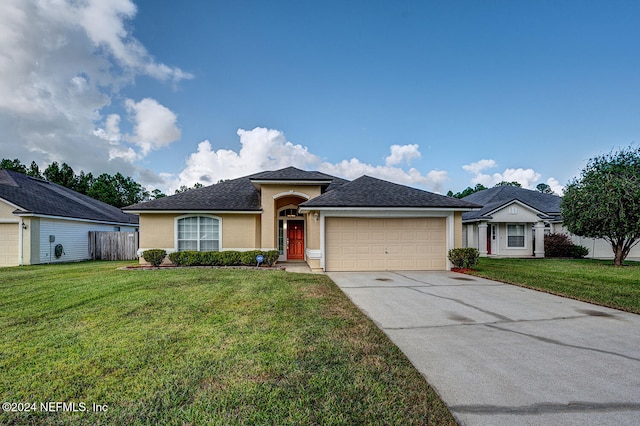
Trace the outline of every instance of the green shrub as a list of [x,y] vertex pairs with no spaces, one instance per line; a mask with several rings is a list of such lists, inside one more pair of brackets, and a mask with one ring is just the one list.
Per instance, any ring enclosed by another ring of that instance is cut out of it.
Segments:
[[212,252],[203,252],[199,253],[200,255],[200,264],[207,266],[222,266],[221,256],[220,252],[210,251]]
[[256,256],[261,255],[264,257],[263,265],[272,266],[277,260],[279,256],[279,250],[266,251],[253,250],[244,252],[234,251],[210,252],[186,251],[176,252],[169,254],[169,258],[174,265],[181,266],[237,266],[241,265],[250,266],[257,266]]
[[278,259],[281,253],[277,250],[272,250],[270,251],[264,251],[260,254],[262,254],[264,258],[264,262],[267,266],[271,266],[275,264]]
[[250,251],[245,251],[240,253],[240,260],[242,265],[251,266],[256,266],[257,263],[256,258],[257,256],[262,254],[262,252],[258,250],[252,250]]
[[168,255],[169,260],[175,265],[179,266],[183,266],[181,264],[181,253],[183,252],[173,252]]
[[572,250],[572,257],[578,259],[586,257],[589,253],[589,249],[587,247],[579,245],[574,245],[574,246]]
[[470,268],[474,265],[478,263],[479,255],[479,251],[474,248],[455,248],[448,251],[448,257],[451,262],[455,268]]
[[194,266],[200,264],[200,252],[194,251],[183,251],[179,252],[175,252],[168,255],[171,262],[178,266]]
[[142,255],[143,259],[155,267],[158,267],[162,262],[166,256],[166,250],[160,249],[151,249],[143,252]]
[[221,264],[225,266],[237,266],[241,265],[241,253],[237,251],[224,251],[220,252]]

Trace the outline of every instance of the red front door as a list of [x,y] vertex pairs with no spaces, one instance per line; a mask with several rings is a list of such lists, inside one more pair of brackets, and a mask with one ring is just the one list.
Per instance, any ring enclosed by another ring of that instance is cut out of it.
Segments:
[[292,220],[287,221],[287,260],[304,260],[304,221]]

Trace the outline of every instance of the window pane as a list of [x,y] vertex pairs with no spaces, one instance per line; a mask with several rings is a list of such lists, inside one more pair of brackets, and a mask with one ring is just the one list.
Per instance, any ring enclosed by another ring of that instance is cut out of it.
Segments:
[[213,218],[200,216],[202,217],[189,217],[178,220],[178,250],[181,251],[185,250],[216,251],[219,249],[219,220]]
[[509,247],[520,247],[525,248],[525,225],[507,225],[507,243]]
[[179,251],[192,250],[197,250],[197,241],[178,241],[178,249]]
[[523,247],[525,246],[524,241],[524,236],[520,237],[521,236],[509,236],[508,239],[508,246],[511,247]]

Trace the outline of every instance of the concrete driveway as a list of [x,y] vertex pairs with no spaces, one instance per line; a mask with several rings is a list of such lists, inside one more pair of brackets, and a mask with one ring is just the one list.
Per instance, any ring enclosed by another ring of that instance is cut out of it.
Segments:
[[451,272],[378,272],[374,273],[331,273],[327,274],[359,308],[373,320],[407,356],[438,393],[461,425],[640,425],[640,316],[500,283]]

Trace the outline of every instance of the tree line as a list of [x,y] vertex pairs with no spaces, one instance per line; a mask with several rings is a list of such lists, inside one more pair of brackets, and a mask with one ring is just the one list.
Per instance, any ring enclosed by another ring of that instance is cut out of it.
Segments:
[[53,162],[42,171],[34,160],[28,167],[18,159],[1,159],[0,168],[13,171],[60,185],[119,208],[141,202],[166,196],[158,189],[149,192],[141,185],[128,176],[124,176],[119,172],[114,175],[105,173],[95,176],[91,173],[86,173],[82,171],[78,174],[66,163]]
[[[452,191],[448,191],[447,196],[456,198],[460,199],[477,192],[488,189],[488,188],[481,184],[476,184],[476,187],[468,187],[462,191],[457,193],[453,193]],[[554,194],[554,192],[549,185],[544,183],[541,183],[536,186],[536,190],[542,193],[547,194]],[[521,183],[514,181],[510,182],[504,181],[495,185],[495,187],[504,186],[510,186],[521,187]]]

